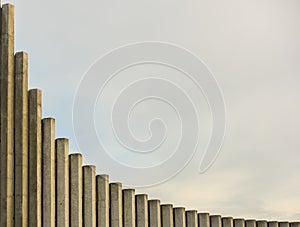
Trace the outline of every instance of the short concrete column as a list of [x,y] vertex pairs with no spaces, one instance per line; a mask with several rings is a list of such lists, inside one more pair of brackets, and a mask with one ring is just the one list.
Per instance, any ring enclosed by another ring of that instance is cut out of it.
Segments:
[[174,219],[174,227],[185,227],[186,225],[185,208],[181,207],[178,207],[173,209]]
[[233,218],[231,217],[223,217],[222,220],[222,227],[234,227],[233,224]]
[[268,227],[278,227],[279,226],[277,221],[269,221],[268,223]]
[[123,225],[122,205],[122,184],[120,183],[110,183],[110,210],[111,208],[110,215],[111,213],[110,219],[111,227],[122,227]]
[[96,187],[97,193],[96,191],[97,203],[97,223],[98,227],[109,227],[109,205],[110,207],[109,200],[109,176],[107,175],[97,175],[96,178]]
[[300,227],[300,222],[291,222],[290,225],[290,227]]
[[84,226],[92,227],[96,227],[96,170],[95,166],[83,166],[83,220]]
[[257,227],[268,227],[268,222],[264,220],[260,220],[256,221],[256,223]]
[[55,170],[56,178],[56,226],[63,227],[69,227],[69,163],[68,159],[69,151],[69,140],[64,138],[58,138],[60,139],[56,139],[55,144],[56,148],[56,172]]
[[283,221],[285,222],[281,222],[277,223],[279,224],[279,227],[289,227],[289,222]]
[[14,6],[9,4],[2,5],[1,22],[1,42],[0,83],[0,89],[1,93],[0,100],[0,123],[1,127],[0,132],[0,173],[0,216],[0,226],[10,227],[14,226],[14,159]]
[[43,206],[42,210],[43,214],[43,227],[55,227],[55,119],[51,118],[42,119],[42,179],[43,185],[42,202]]
[[199,227],[210,227],[210,217],[209,213],[199,213],[198,216],[198,223]]
[[28,54],[24,52],[18,52],[15,56],[15,92],[14,97],[15,107],[14,120],[15,124],[14,137],[15,161],[15,180],[14,184],[15,192],[15,202],[14,206],[15,220],[15,226],[19,226],[24,227],[28,226],[28,158]]
[[210,227],[222,227],[222,225],[221,216],[219,215],[211,215],[210,218]]
[[186,211],[186,226],[189,227],[198,227],[198,222],[197,211],[195,210],[188,210],[190,211]]
[[29,138],[28,149],[29,167],[28,165],[29,173],[29,208],[28,212],[29,216],[29,226],[42,227],[42,141],[41,132],[42,100],[42,94],[41,90],[34,89],[29,91],[28,104],[29,111],[28,118],[28,128],[29,126],[28,134]]
[[169,204],[163,204],[165,205],[161,205],[161,226],[164,227],[174,227],[173,218],[173,205]]
[[237,218],[239,219],[234,219],[233,223],[234,225],[234,227],[245,227],[245,220],[241,218]]
[[136,226],[139,227],[148,227],[148,195],[144,194],[140,194],[135,196],[136,198]]
[[135,198],[135,190],[133,189],[123,189],[123,221],[124,227],[135,227],[136,225],[136,217]]
[[69,208],[70,216],[69,222],[70,220],[70,226],[75,227],[82,227],[82,219],[83,215],[82,210],[83,212],[82,205],[83,207],[82,200],[82,196],[83,198],[82,191],[82,182],[83,184],[82,175],[82,155],[80,154],[70,154],[69,157],[69,200],[70,204]]
[[246,220],[245,223],[245,227],[256,227],[256,220]]
[[160,200],[150,200],[148,201],[149,221],[149,227],[161,227],[161,215],[160,204]]

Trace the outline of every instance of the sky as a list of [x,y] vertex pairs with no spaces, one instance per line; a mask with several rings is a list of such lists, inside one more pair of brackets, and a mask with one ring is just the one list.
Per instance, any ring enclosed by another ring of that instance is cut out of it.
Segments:
[[[121,46],[136,42],[153,41],[168,43],[183,47],[196,55],[207,65],[217,81],[222,91],[226,106],[226,133],[223,145],[219,155],[213,165],[205,173],[199,174],[198,167],[207,143],[210,125],[210,117],[202,95],[188,82],[174,72],[156,67],[150,69],[146,67],[124,72],[107,86],[108,92],[104,99],[104,104],[100,101],[96,103],[96,115],[101,118],[95,121],[96,127],[103,130],[104,139],[109,145],[112,138],[102,125],[101,117],[105,108],[111,106],[112,98],[111,94],[116,94],[128,80],[125,78],[137,79],[141,73],[162,73],[188,90],[191,97],[196,100],[196,107],[200,112],[200,142],[195,154],[190,162],[181,172],[171,179],[155,186],[137,189],[137,193],[148,193],[150,198],[160,198],[162,203],[170,203],[203,212],[227,216],[273,220],[300,221],[300,107],[300,76],[300,2],[296,0],[231,0],[227,1],[215,0],[158,1],[136,0],[123,1],[69,0],[60,1],[10,0],[15,5],[16,19],[16,51],[24,50],[29,53],[29,64],[30,88],[41,88],[43,92],[43,117],[53,116],[56,120],[56,136],[70,138],[70,152],[82,152],[87,158],[97,150],[83,151],[78,147],[73,129],[73,103],[78,88],[83,77],[94,62],[106,53]],[[170,139],[180,135],[173,132],[181,126],[176,121],[176,115],[168,108],[158,102],[150,102],[136,110],[132,119],[133,130],[141,138],[147,138],[149,132],[143,125],[157,112],[168,119]],[[123,162],[132,164],[129,156],[123,156],[115,149],[115,156]],[[160,154],[169,156],[167,147],[175,145],[169,142]],[[102,173],[101,164],[97,166],[97,172]],[[122,176],[114,181],[125,180],[127,176]],[[160,156],[156,156],[150,160],[154,163]]]

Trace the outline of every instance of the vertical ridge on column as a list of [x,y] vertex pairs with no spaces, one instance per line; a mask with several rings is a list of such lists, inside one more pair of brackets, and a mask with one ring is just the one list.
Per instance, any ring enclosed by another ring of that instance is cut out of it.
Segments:
[[42,217],[41,219],[42,211],[42,207],[41,203],[42,195],[42,186],[41,184],[42,180],[41,176],[42,172],[42,164],[41,131],[41,125],[42,107],[41,109],[42,101],[42,95],[41,90],[37,89],[31,89],[28,94],[28,110],[29,108],[28,117],[28,133],[29,139],[28,148],[29,164],[28,168],[29,172],[29,208],[28,212],[29,216],[29,226],[41,227],[42,223]]
[[209,213],[199,213],[198,216],[198,223],[199,227],[210,227],[210,218]]
[[82,155],[78,153],[76,154],[70,154],[69,157],[69,207],[70,217],[69,215],[70,226],[75,227],[82,227],[82,174]]
[[136,225],[136,216],[135,211],[136,213],[135,202],[135,190],[133,189],[124,189],[123,192],[123,226],[126,227],[135,227]]
[[9,4],[2,5],[1,16],[1,49],[0,76],[0,88],[1,92],[0,103],[0,118],[1,122],[0,139],[0,211],[0,226],[7,227],[14,225],[13,219],[14,213],[14,164],[14,142],[13,138],[14,130],[14,115],[13,111],[14,107],[14,6]]
[[210,218],[210,227],[222,227],[221,216],[219,215],[211,215]]
[[96,191],[97,203],[97,226],[100,227],[109,227],[109,180],[109,176],[107,175],[97,175],[96,178],[96,187],[97,193]]
[[138,194],[140,195],[136,195],[136,227],[148,227],[148,195],[144,194]]
[[233,218],[231,217],[223,217],[222,220],[222,227],[233,227]]
[[161,205],[161,226],[164,227],[174,227],[173,216],[173,205],[171,204],[165,204]]
[[198,223],[197,212],[196,210],[188,210],[190,211],[186,211],[186,226],[189,227],[198,227]]
[[174,227],[185,227],[186,225],[186,219],[185,212],[185,208],[182,207],[178,207],[173,209],[174,213]]
[[272,221],[268,222],[268,227],[278,227],[278,222],[276,221]]
[[237,218],[239,219],[234,219],[233,223],[234,225],[234,227],[245,227],[245,220],[241,218]]
[[123,222],[122,207],[122,184],[120,183],[110,183],[110,224],[111,222],[110,226],[113,227],[122,227]]
[[268,227],[267,221],[265,220],[258,220],[256,223],[257,227]]
[[55,227],[55,119],[51,118],[46,118],[42,120],[42,184],[42,211],[43,227]]
[[289,227],[289,223],[287,221],[283,221],[278,223],[279,227]]
[[160,200],[149,200],[148,202],[148,206],[149,218],[148,216],[149,222],[149,227],[161,227],[161,215],[160,204]]
[[245,227],[256,227],[256,220],[246,220],[245,223]]
[[55,172],[56,176],[56,210],[55,208],[56,214],[56,226],[63,227],[69,227],[69,165],[68,160],[69,146],[69,140],[64,138],[58,138],[60,139],[56,139],[56,159],[56,168]]
[[83,169],[83,222],[83,226],[94,227],[96,227],[96,167],[87,165],[82,167]]
[[14,135],[15,163],[15,183],[14,181],[15,195],[14,211],[15,217],[15,226],[19,226],[26,227],[28,226],[28,117],[27,119],[28,113],[28,54],[24,52],[18,52],[15,56],[15,82],[14,107],[15,115],[14,113],[15,128]]

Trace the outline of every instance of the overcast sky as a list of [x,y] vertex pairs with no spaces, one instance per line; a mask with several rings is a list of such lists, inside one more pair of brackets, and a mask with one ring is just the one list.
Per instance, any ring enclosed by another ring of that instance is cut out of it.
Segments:
[[[159,198],[162,202],[222,215],[272,220],[300,220],[300,89],[300,1],[296,0],[215,0],[157,1],[135,0],[131,1],[67,0],[62,1],[10,0],[16,7],[16,50],[24,50],[30,53],[30,87],[37,87],[43,89],[43,116],[52,116],[56,118],[56,137],[70,137],[70,148],[72,152],[78,151],[72,127],[72,108],[74,96],[81,79],[92,63],[102,55],[115,48],[132,42],[151,41],[161,41],[175,44],[190,50],[204,61],[213,73],[223,91],[227,113],[227,131],[223,147],[214,165],[205,174],[198,174],[197,170],[204,145],[199,144],[199,150],[190,163],[182,172],[168,182],[153,187],[140,189],[137,191],[149,193],[150,198]],[[96,167],[101,173],[101,166]]]

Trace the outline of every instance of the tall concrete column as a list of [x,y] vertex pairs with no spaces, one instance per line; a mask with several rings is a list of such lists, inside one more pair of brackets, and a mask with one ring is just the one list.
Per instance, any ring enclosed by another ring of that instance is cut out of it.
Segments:
[[149,227],[161,227],[161,215],[160,204],[160,200],[149,200],[148,202],[148,206],[149,218],[148,216],[149,222]]
[[198,222],[197,211],[195,210],[188,210],[190,211],[186,211],[186,226],[189,227],[198,227]]
[[43,227],[55,227],[55,119],[51,118],[46,118],[42,120],[42,180],[43,184],[42,191],[43,189],[42,196],[42,207]]
[[210,218],[210,227],[222,227],[221,216],[219,215],[211,215]]
[[245,223],[245,227],[256,227],[256,220],[246,220]]
[[69,223],[70,221],[70,226],[75,227],[82,227],[82,217],[83,213],[82,206],[82,196],[83,198],[82,191],[82,155],[78,153],[74,154],[70,154],[69,157],[69,198],[70,206],[69,208],[70,216]]
[[199,227],[210,227],[210,218],[209,213],[199,213],[198,216],[198,223]]
[[109,176],[107,175],[97,175],[96,178],[96,186],[97,190],[96,194],[97,200],[97,226],[100,227],[109,227]]
[[110,215],[111,213],[110,219],[111,227],[122,227],[123,225],[122,205],[122,184],[120,183],[110,183],[110,210],[111,208]]
[[300,227],[300,222],[292,222],[291,224],[290,222],[290,227]]
[[161,226],[164,227],[174,227],[173,216],[173,205],[171,204],[163,204],[165,205],[161,205]]
[[233,224],[233,218],[231,217],[223,217],[222,220],[222,227],[234,227]]
[[55,172],[56,176],[56,194],[55,192],[56,198],[56,226],[59,227],[69,227],[69,163],[68,159],[69,151],[69,143],[68,139],[62,138],[58,138],[60,139],[56,139],[55,143],[56,155],[56,168]]
[[139,227],[148,227],[148,195],[144,194],[138,194],[140,195],[136,195],[136,226]]
[[14,209],[15,219],[15,226],[26,227],[28,226],[28,54],[24,52],[18,52],[15,56],[15,85],[14,104],[15,108],[14,119],[15,124],[14,137],[15,161],[15,175],[14,179],[15,197]]
[[185,208],[181,207],[177,207],[179,208],[175,208],[173,209],[174,215],[174,227],[185,227],[186,225]]
[[245,227],[245,220],[240,218],[236,219],[235,218],[233,222],[234,226],[235,227]]
[[1,15],[1,44],[0,51],[1,49],[0,74],[0,89],[1,93],[0,100],[0,124],[1,128],[0,133],[0,207],[0,226],[9,227],[14,225],[14,165],[14,142],[13,138],[14,134],[14,64],[14,5],[7,4],[2,6]]
[[123,189],[123,221],[124,227],[135,227],[136,225],[136,217],[135,198],[135,190],[133,189]]
[[28,165],[29,173],[29,198],[29,207],[28,211],[29,217],[29,226],[41,227],[42,223],[42,175],[42,160],[41,127],[42,105],[42,94],[41,90],[37,89],[31,89],[28,94],[28,107],[29,111],[28,116],[28,138],[29,142],[28,145],[28,149],[29,167]]
[[267,221],[263,220],[260,220],[256,222],[257,227],[268,227],[268,225]]
[[279,226],[277,221],[269,221],[268,223],[268,227],[278,227]]
[[95,227],[96,227],[96,167],[94,166],[83,166],[83,218],[84,226]]
[[277,223],[279,224],[279,227],[289,227],[289,222],[283,221],[285,222],[281,222]]

